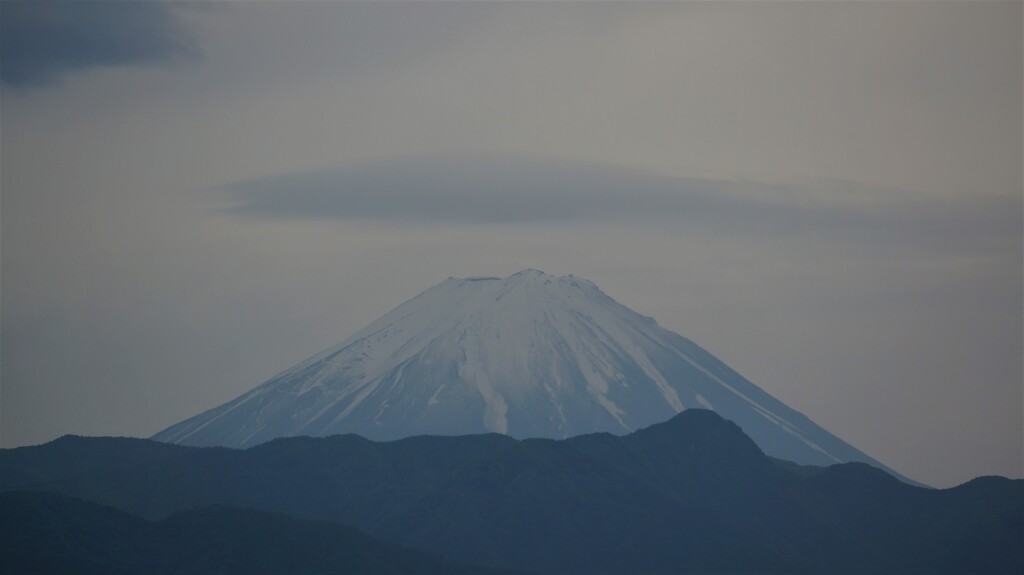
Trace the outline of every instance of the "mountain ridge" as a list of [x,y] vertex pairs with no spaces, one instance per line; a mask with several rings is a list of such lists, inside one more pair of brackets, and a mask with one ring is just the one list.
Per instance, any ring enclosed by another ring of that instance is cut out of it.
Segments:
[[354,433],[379,441],[418,435],[461,435],[496,431],[516,437],[562,438],[601,431],[623,435],[667,419],[685,409],[706,407],[734,421],[770,455],[800,463],[822,465],[845,461],[864,461],[906,479],[765,392],[691,341],[620,304],[588,280],[573,275],[555,276],[531,268],[504,278],[488,277],[448,278],[393,309],[346,340],[282,372],[235,399],[172,426],[152,436],[155,440],[192,445],[250,446],[279,436]]
[[1017,573],[1024,564],[1024,549],[1017,544],[1024,533],[1024,480],[981,479],[947,491],[913,487],[863,463],[799,469],[773,461],[735,424],[708,410],[686,410],[667,421],[624,436],[598,433],[562,439],[518,439],[495,433],[457,437],[421,436],[379,443],[354,435],[282,438],[245,449],[175,446],[149,440],[70,438],[39,446],[0,450],[0,491],[25,490],[50,491],[86,499],[155,521],[193,507],[225,504],[350,525],[378,539],[465,563],[553,575],[585,572],[612,575],[631,573],[869,573],[910,574]]
[[349,527],[334,523],[298,519],[279,513],[221,505],[213,505],[181,511],[158,521],[148,521],[107,506],[67,496],[40,492],[0,492],[0,566],[5,572],[34,573],[117,574],[121,575],[245,573],[253,574],[306,573],[362,573],[368,575],[427,573],[439,575],[514,575],[511,571],[489,569],[446,561],[439,557],[381,542]]

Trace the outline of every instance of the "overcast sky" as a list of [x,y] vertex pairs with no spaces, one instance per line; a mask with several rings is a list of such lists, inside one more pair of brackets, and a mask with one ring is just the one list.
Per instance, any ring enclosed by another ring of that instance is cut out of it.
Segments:
[[65,434],[146,436],[246,391],[296,362],[339,342],[383,313],[449,276],[508,275],[527,267],[588,278],[620,302],[699,343],[761,387],[877,459],[919,481],[944,488],[985,473],[1024,477],[1022,253],[1023,47],[1021,2],[430,3],[242,2],[201,3],[0,2],[0,246],[1,250],[0,445],[38,444]]

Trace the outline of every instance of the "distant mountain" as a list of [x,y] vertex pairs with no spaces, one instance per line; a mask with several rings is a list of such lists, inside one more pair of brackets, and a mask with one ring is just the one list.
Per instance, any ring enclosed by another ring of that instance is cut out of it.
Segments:
[[425,434],[450,435],[496,432],[519,438],[564,438],[598,431],[625,434],[665,420],[687,408],[708,408],[737,423],[769,455],[806,464],[825,465],[856,460],[887,468],[755,386],[702,348],[613,300],[591,282],[575,276],[556,277],[536,270],[525,270],[505,278],[449,278],[389,312],[341,344],[292,367],[236,399],[163,430],[153,440],[199,446],[249,447],[279,437],[352,433],[380,441]]
[[335,573],[375,575],[402,574],[469,575],[498,575],[511,572],[460,565],[426,553],[416,552],[375,540],[351,528],[322,521],[297,520],[281,514],[222,506],[208,507],[181,512],[158,522],[150,522],[108,507],[53,493],[11,492],[0,494],[0,572],[23,575],[99,575],[122,574],[154,575],[317,574]]
[[0,491],[23,490],[50,491],[87,499],[153,520],[196,507],[222,504],[282,512],[293,516],[349,524],[375,538],[467,563],[546,574],[755,573],[1017,574],[1024,568],[1024,481],[983,477],[953,489],[935,490],[910,486],[866,464],[852,463],[827,467],[799,466],[767,457],[736,425],[707,410],[692,409],[623,437],[600,432],[561,440],[536,439],[518,440],[497,433],[454,437],[420,436],[380,444],[354,435],[279,439],[244,450],[188,447],[137,439],[65,437],[42,446],[0,450]]

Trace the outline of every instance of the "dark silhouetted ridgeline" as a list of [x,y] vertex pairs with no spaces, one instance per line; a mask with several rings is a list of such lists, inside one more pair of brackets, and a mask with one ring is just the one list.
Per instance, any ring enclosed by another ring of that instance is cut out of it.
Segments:
[[[736,425],[707,410],[687,410],[668,421],[622,437],[596,433],[563,440],[518,440],[495,434],[449,437],[420,436],[381,444],[354,435],[279,439],[245,450],[182,447],[138,439],[65,437],[45,445],[0,451],[0,491],[43,491],[79,497],[149,520],[161,535],[177,523],[207,521],[205,530],[189,527],[190,540],[160,536],[157,540],[191,548],[219,538],[232,520],[244,524],[248,508],[349,525],[377,539],[465,563],[540,573],[695,573],[1018,574],[1024,570],[1024,481],[993,477],[980,478],[953,489],[933,490],[908,485],[873,467],[857,463],[822,468],[795,465],[766,457]],[[287,523],[302,532],[350,532],[327,523],[308,523],[276,515],[253,515],[269,522]],[[137,528],[104,543],[139,550],[143,559],[165,548],[132,539]],[[142,520],[118,513],[110,521],[137,522]],[[299,545],[280,552],[312,554]]]
[[354,529],[329,522],[294,519],[283,514],[217,505],[180,512],[160,521],[151,522],[105,506],[62,495],[39,492],[0,492],[0,565],[5,573],[25,575],[93,574],[100,575],[127,574],[151,575],[172,574],[317,574],[336,573],[373,575],[404,574],[463,575],[500,575],[512,572],[461,565],[429,554],[378,541]]

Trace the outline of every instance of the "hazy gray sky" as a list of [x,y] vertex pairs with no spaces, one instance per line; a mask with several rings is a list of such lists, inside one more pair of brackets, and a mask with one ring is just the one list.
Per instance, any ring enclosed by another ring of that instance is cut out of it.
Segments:
[[340,341],[386,311],[449,276],[506,275],[528,267],[589,278],[614,298],[704,346],[758,385],[882,462],[922,482],[945,487],[985,473],[1024,477],[1022,253],[1024,52],[1021,2],[499,3],[18,3],[0,3],[0,205],[2,262],[0,372],[0,442],[5,447],[44,442],[66,433],[146,436],[247,390],[294,363]]

